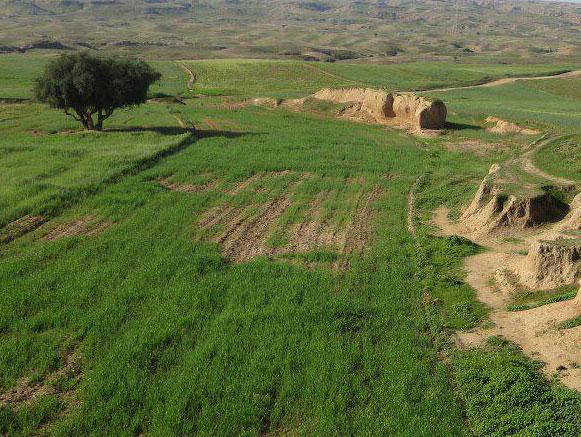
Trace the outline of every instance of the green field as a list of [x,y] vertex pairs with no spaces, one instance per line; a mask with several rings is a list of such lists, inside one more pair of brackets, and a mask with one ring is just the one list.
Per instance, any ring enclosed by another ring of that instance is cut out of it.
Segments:
[[[503,137],[481,129],[486,115],[500,116],[563,133],[575,132],[578,106],[555,91],[533,112],[532,89],[519,83],[484,92],[480,89],[440,93],[449,104],[452,129],[446,136],[426,139],[411,136],[391,127],[340,120],[325,114],[252,106],[229,108],[225,96],[299,96],[325,86],[351,86],[355,80],[375,85],[412,88],[412,77],[423,78],[420,87],[477,82],[488,76],[548,72],[546,66],[493,68],[446,65],[441,75],[429,75],[430,65],[378,66],[376,76],[368,66],[329,64],[315,70],[309,62],[221,61],[188,61],[198,78],[194,92],[212,94],[204,98],[184,98],[182,103],[151,103],[116,113],[103,133],[85,133],[63,114],[30,102],[0,105],[0,226],[0,266],[0,401],[15,391],[26,394],[11,403],[0,403],[0,435],[315,435],[465,436],[470,435],[579,435],[581,395],[543,379],[537,365],[508,344],[494,344],[476,350],[455,350],[448,335],[452,329],[470,329],[486,321],[487,310],[463,279],[462,258],[482,250],[466,239],[434,237],[426,220],[433,209],[444,203],[458,213],[492,163],[508,158],[531,138],[515,135]],[[14,97],[29,97],[29,86],[42,61],[0,63],[0,76],[13,82],[3,92]],[[151,93],[188,96],[186,73],[174,62],[157,61],[154,65],[166,74],[163,83]],[[42,225],[6,240],[9,223],[23,216],[42,217]],[[417,181],[417,237],[407,228],[408,192]],[[485,155],[448,145],[476,139],[499,144]],[[179,127],[176,117],[199,128],[194,132]],[[509,99],[519,99],[521,105],[507,106]]]

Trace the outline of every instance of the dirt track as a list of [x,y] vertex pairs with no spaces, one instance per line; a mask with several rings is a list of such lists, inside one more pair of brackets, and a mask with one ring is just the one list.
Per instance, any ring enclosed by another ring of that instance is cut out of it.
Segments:
[[417,238],[417,231],[414,220],[415,220],[415,192],[417,188],[423,177],[421,176],[416,179],[412,185],[408,194],[407,206],[408,210],[407,217],[407,226],[409,231],[417,245],[419,244]]
[[551,135],[542,138],[531,145],[532,147],[515,160],[522,169],[528,173],[535,175],[558,184],[567,185],[574,185],[578,182],[552,175],[536,167],[533,163],[531,159],[534,155],[537,152],[543,147],[559,138],[559,136]]
[[517,77],[499,79],[477,85],[476,85],[442,88],[426,90],[420,92],[442,92],[463,89],[494,87],[502,85],[515,83],[519,81],[542,80],[560,78],[564,78],[581,77],[581,70],[575,70],[557,75],[543,76]]
[[178,65],[187,72],[190,77],[187,83],[187,88],[192,91],[195,83],[196,81],[196,77],[194,72],[186,65],[182,63],[178,62],[177,61],[177,65]]

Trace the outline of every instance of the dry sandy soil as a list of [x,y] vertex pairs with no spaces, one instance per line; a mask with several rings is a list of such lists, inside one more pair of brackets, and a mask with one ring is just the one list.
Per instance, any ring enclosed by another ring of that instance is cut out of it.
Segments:
[[581,368],[576,368],[581,361],[581,326],[568,329],[557,329],[558,324],[581,314],[581,308],[570,301],[559,302],[524,311],[512,312],[507,310],[513,290],[511,283],[504,278],[503,272],[506,267],[519,262],[524,257],[516,252],[528,248],[536,239],[549,237],[554,232],[549,228],[524,231],[519,235],[523,242],[519,243],[508,242],[500,236],[476,234],[470,232],[459,223],[452,222],[448,217],[448,209],[441,207],[434,212],[433,223],[439,228],[442,235],[462,235],[485,247],[488,251],[467,258],[465,262],[466,280],[477,293],[478,298],[491,308],[490,319],[495,325],[491,328],[480,328],[470,332],[457,332],[458,343],[466,347],[477,346],[490,336],[501,335],[520,346],[525,354],[545,362],[544,371],[548,376],[553,376],[563,365],[566,369],[559,371],[559,378],[562,383],[581,392]]

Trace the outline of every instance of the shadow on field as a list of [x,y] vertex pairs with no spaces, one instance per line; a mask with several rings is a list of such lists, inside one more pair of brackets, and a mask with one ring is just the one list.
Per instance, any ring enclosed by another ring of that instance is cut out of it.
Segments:
[[474,125],[463,123],[447,122],[445,123],[445,127],[446,129],[457,130],[481,130],[485,128],[483,127],[478,125]]
[[250,132],[237,132],[229,131],[215,130],[211,129],[207,130],[197,129],[199,130],[192,131],[194,135],[205,138],[209,137],[213,137],[220,136],[228,138],[237,138],[248,135],[257,135],[256,133]]
[[119,127],[107,128],[103,130],[106,132],[153,132],[158,133],[162,135],[181,135],[187,130],[178,126],[158,126],[154,127],[132,126],[128,127]]
[[105,132],[155,132],[164,135],[181,135],[185,133],[191,133],[196,137],[206,137],[222,136],[228,138],[236,138],[247,135],[252,135],[255,133],[249,132],[239,132],[227,131],[212,129],[207,130],[199,129],[194,130],[175,126],[169,126],[147,127],[135,126],[133,127],[125,127],[104,129]]

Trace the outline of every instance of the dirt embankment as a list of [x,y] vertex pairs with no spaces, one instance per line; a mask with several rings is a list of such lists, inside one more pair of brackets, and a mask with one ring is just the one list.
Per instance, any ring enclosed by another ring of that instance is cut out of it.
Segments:
[[394,99],[392,95],[382,90],[377,90],[369,88],[338,88],[340,89],[325,88],[315,93],[313,97],[320,100],[327,100],[336,103],[360,103],[361,109],[367,112],[373,116],[378,120],[382,120],[395,117],[393,110]]
[[562,231],[577,231],[581,230],[581,194],[578,194],[573,200],[570,204],[570,212],[560,224],[558,228]]
[[422,129],[442,129],[445,125],[447,110],[445,104],[439,100],[433,100],[411,94],[394,95],[384,90],[378,90],[367,88],[325,88],[314,94],[313,97],[338,103],[351,103],[359,105],[359,109],[369,114],[378,121],[392,121],[407,123]]
[[[548,232],[516,234],[525,239],[505,240],[499,235],[480,235],[466,228],[461,222],[456,223],[449,220],[447,208],[441,207],[434,212],[433,223],[438,226],[442,235],[463,235],[488,249],[479,254],[466,258],[465,267],[467,274],[466,281],[476,292],[479,299],[491,308],[490,319],[493,325],[479,328],[469,332],[461,331],[455,333],[459,344],[463,347],[480,346],[489,336],[500,335],[519,345],[526,354],[547,363],[541,370],[549,377],[553,378],[557,372],[560,381],[567,386],[581,391],[581,370],[576,363],[581,363],[581,326],[568,329],[559,329],[560,324],[581,314],[581,295],[574,301],[566,301],[554,303],[523,311],[509,311],[508,307],[512,301],[512,293],[516,292],[513,275],[508,282],[506,273],[515,266],[527,262],[519,252],[530,248],[531,258],[536,260],[529,267],[534,279],[535,271],[550,277],[569,276],[565,280],[572,280],[576,275],[575,265],[576,249],[563,251],[559,249],[544,246],[541,242],[535,247],[535,239]],[[562,261],[566,262],[568,267],[559,271]],[[541,252],[550,255],[545,258],[539,257]]]
[[521,283],[533,289],[550,289],[563,285],[573,283],[581,277],[581,240],[561,238],[552,241],[544,240],[538,240],[532,244],[526,257],[523,261],[515,265],[514,270],[518,276]]
[[440,100],[430,100],[424,97],[417,96],[412,94],[403,94],[394,96],[393,110],[396,118],[408,120],[413,123],[417,124],[420,128],[427,129],[440,129],[445,126],[447,111],[446,105]]
[[485,119],[485,123],[496,123],[493,127],[488,128],[489,131],[495,133],[499,134],[514,133],[519,133],[525,135],[537,135],[541,133],[537,130],[525,128],[515,123],[500,119],[495,117],[490,116]]
[[558,372],[560,381],[570,387],[581,391],[581,370],[576,363],[581,363],[581,326],[563,329],[563,323],[581,315],[581,294],[573,301],[561,301],[522,311],[509,311],[509,305],[514,302],[515,293],[533,293],[575,283],[581,278],[581,193],[568,206],[541,188],[545,182],[566,192],[576,189],[575,182],[544,173],[532,165],[531,156],[555,137],[545,137],[532,144],[523,154],[500,165],[493,165],[481,184],[471,203],[466,208],[458,223],[449,221],[446,208],[436,209],[433,221],[444,235],[463,235],[486,247],[487,251],[466,259],[467,282],[476,290],[479,299],[492,308],[490,318],[495,327],[480,328],[470,332],[457,332],[459,344],[466,346],[477,346],[489,336],[501,335],[518,344],[526,354],[540,359],[546,363],[543,370],[549,377]]
[[499,180],[498,174],[502,168],[495,163],[491,168],[479,188],[472,201],[462,215],[462,224],[471,231],[481,234],[486,234],[502,230],[521,230],[553,221],[565,215],[567,206],[558,201],[548,193],[531,190],[518,195],[505,194],[505,188]]

